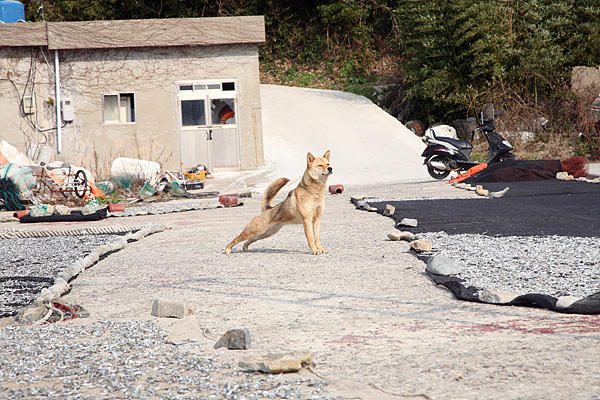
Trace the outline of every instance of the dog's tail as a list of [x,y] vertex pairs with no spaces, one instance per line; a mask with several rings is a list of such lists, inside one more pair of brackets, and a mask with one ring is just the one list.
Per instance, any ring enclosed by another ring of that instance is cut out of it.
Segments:
[[265,191],[263,196],[262,203],[262,211],[272,208],[272,204],[279,191],[290,181],[286,178],[279,178],[270,184]]

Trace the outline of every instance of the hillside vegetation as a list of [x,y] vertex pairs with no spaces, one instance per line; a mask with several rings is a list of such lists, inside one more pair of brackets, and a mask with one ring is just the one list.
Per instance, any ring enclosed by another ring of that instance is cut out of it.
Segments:
[[[345,90],[365,95],[402,121],[420,120],[426,125],[436,122],[446,123],[474,116],[483,105],[492,102],[506,113],[497,123],[503,132],[514,132],[513,142],[521,158],[563,158],[575,154],[597,159],[598,151],[580,137],[598,117],[590,113],[590,107],[598,95],[598,89],[575,95],[571,90],[571,75],[573,66],[600,66],[600,3],[596,0],[308,0],[299,1],[279,0],[48,0],[41,2],[25,0],[29,20],[64,21],[84,20],[265,15],[267,42],[260,49],[262,81],[266,83]],[[518,132],[533,132],[533,141],[524,142]]]

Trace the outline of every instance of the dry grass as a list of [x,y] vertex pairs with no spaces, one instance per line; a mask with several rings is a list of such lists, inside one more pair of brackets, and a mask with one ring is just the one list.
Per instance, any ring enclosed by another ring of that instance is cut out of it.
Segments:
[[504,115],[498,118],[496,122],[498,131],[502,133],[513,145],[515,152],[520,159],[558,159],[562,160],[576,155],[585,157],[591,160],[598,160],[598,152],[590,148],[589,143],[584,134],[593,118],[591,111],[591,105],[598,92],[591,91],[575,95],[568,86],[557,88],[554,99],[538,99],[526,95],[527,91],[496,88],[491,94],[490,98],[497,108],[505,111]]

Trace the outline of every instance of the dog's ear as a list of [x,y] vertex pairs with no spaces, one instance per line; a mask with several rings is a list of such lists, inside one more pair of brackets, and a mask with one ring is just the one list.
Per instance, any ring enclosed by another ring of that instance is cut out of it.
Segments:
[[326,158],[329,162],[330,158],[330,150],[326,151],[326,152],[323,157]]
[[315,158],[310,152],[307,155],[307,163],[309,164],[313,162]]

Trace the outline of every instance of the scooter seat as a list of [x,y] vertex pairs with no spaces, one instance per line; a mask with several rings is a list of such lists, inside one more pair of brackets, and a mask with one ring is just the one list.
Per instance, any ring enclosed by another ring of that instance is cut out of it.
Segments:
[[460,149],[465,149],[465,150],[474,148],[470,141],[465,140],[455,139],[447,137],[442,137],[436,136],[436,138],[434,139],[441,141],[446,142]]

